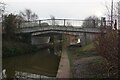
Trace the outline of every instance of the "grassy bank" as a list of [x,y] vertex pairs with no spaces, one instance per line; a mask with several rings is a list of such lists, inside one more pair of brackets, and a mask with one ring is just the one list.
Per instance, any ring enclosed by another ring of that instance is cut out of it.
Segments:
[[2,42],[2,57],[5,57],[3,58],[7,57],[21,55],[31,53],[33,53],[37,51],[37,48],[35,46],[25,43],[17,41],[6,41],[8,40]]
[[96,53],[94,43],[91,43],[87,45],[86,46],[74,48],[75,47],[69,47],[68,50],[70,63],[71,69],[72,74],[73,78],[104,78],[108,77],[107,74],[107,67],[105,59],[100,56]]
[[95,50],[94,43],[90,43],[92,44],[85,45],[87,46],[77,47],[72,46],[74,47],[68,47],[68,50],[70,59],[74,60],[77,59],[83,58],[86,57],[95,56],[96,55],[97,56],[98,55]]

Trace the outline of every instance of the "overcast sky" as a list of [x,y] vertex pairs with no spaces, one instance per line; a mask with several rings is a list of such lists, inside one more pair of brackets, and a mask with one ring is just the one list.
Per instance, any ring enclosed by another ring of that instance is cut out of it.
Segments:
[[[6,11],[10,13],[11,13],[11,12],[15,14],[19,13],[19,11],[22,11],[27,8],[28,9],[30,9],[37,14],[38,14],[39,18],[41,19],[46,18],[50,18],[50,15],[52,15],[56,17],[57,18],[66,18],[79,19],[83,19],[91,15],[95,15],[99,17],[104,16],[106,8],[105,7],[106,3],[108,5],[110,5],[111,1],[112,0],[0,0],[1,2],[5,2],[7,4],[6,7]],[[114,0],[114,2],[115,2],[120,0]]]

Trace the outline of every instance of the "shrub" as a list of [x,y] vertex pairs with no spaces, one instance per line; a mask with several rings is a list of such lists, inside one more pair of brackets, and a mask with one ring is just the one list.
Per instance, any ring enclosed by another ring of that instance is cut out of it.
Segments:
[[37,51],[37,47],[32,45],[20,42],[7,41],[3,41],[2,52],[2,57],[7,57],[20,55],[25,54],[29,54],[33,53]]
[[118,69],[118,61],[119,63],[118,51],[119,47],[118,49],[118,37],[119,39],[118,31],[110,30],[105,33],[107,34],[100,34],[97,39],[96,44],[96,49],[99,54],[106,59],[106,60],[110,66],[108,69],[108,74],[109,76],[109,72],[113,67],[117,69]]

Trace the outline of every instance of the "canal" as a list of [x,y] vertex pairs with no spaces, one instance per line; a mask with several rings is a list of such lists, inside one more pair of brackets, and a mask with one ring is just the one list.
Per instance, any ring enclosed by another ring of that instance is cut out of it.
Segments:
[[10,78],[49,78],[53,77],[54,78],[56,77],[59,65],[60,57],[62,51],[61,48],[57,47],[53,47],[51,48],[41,49],[36,53],[32,54],[28,54],[19,56],[11,57],[3,59],[2,70],[5,71],[5,75],[3,72],[3,77]]

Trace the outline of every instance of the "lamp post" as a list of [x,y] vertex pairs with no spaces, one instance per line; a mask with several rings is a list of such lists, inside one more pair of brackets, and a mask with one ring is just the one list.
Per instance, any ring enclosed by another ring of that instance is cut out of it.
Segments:
[[118,29],[120,29],[120,0],[118,3]]
[[111,28],[112,30],[113,22],[113,0],[111,2]]

